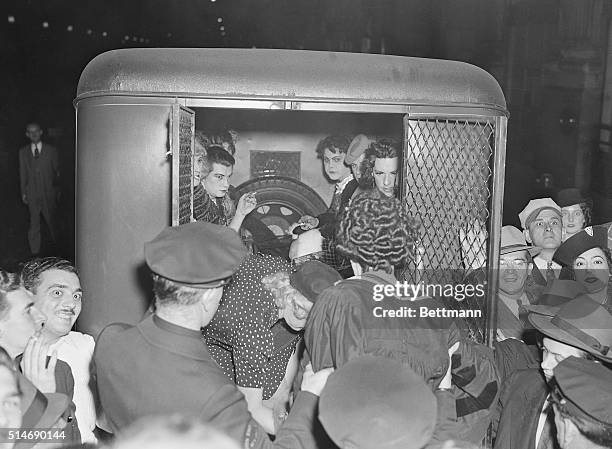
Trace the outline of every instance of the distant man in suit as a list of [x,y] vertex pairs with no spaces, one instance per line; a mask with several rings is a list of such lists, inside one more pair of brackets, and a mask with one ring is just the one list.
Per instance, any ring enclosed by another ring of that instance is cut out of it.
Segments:
[[41,141],[43,132],[38,123],[31,123],[26,126],[26,135],[31,143],[19,149],[20,181],[22,200],[29,207],[30,221],[28,236],[30,250],[33,255],[39,255],[41,246],[41,214],[46,223],[53,241],[57,241],[56,212],[57,207],[59,178],[60,177],[57,149]]

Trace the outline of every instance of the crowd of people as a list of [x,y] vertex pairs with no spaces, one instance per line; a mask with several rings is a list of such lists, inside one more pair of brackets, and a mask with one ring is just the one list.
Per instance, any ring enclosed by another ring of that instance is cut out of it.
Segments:
[[[420,229],[397,196],[398,171],[401,166],[401,145],[391,139],[360,136],[329,136],[316,147],[326,175],[336,186],[329,210],[317,217],[304,216],[289,230],[294,238],[287,258],[247,248],[239,232],[246,217],[257,207],[257,193],[237,198],[230,183],[235,148],[230,140],[200,142],[194,179],[194,222],[164,229],[143,247],[152,280],[154,305],[138,324],[110,323],[96,338],[72,330],[88,294],[73,263],[56,257],[32,258],[16,274],[0,270],[0,447],[225,448],[472,448],[491,443],[494,448],[534,449],[559,447],[563,449],[612,448],[612,287],[608,226],[591,224],[588,200],[575,189],[563,190],[557,199],[533,198],[519,215],[522,229],[504,225],[501,234],[496,339],[488,346],[470,336],[461,317],[439,313],[447,308],[440,298],[425,295],[408,297],[397,293],[400,268],[415,255]],[[383,300],[375,299],[374,291],[385,291]]]

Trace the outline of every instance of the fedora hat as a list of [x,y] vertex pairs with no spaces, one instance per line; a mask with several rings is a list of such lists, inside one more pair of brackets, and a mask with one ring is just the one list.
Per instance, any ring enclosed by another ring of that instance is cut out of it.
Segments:
[[528,245],[522,232],[518,228],[508,225],[502,227],[501,236],[500,254],[503,255],[520,251],[528,251],[531,257],[535,257],[541,250],[541,248]]
[[535,313],[528,314],[529,322],[540,332],[553,339],[585,351],[606,362],[612,362],[612,316],[608,310],[585,294],[581,295],[561,306],[557,312],[552,316]]

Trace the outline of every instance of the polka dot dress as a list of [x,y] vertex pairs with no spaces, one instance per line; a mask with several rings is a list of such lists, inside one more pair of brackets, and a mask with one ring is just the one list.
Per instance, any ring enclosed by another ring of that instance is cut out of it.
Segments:
[[239,386],[249,388],[263,388],[263,399],[268,399],[274,394],[284,377],[288,361],[302,333],[294,331],[278,318],[278,309],[275,304],[271,293],[265,289],[261,281],[263,277],[282,271],[291,271],[289,262],[279,257],[257,254],[246,259],[234,275],[232,282],[225,288],[220,306],[214,318],[206,329],[205,335],[211,354],[227,375]]

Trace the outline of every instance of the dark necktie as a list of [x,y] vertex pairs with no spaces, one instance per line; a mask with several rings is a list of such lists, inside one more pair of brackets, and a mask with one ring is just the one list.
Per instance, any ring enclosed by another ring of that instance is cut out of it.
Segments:
[[38,147],[38,145],[35,145],[34,154],[34,158],[37,159],[39,158],[40,153]]
[[218,210],[219,215],[223,218],[225,214],[225,210],[223,204],[223,198],[215,198],[215,202]]
[[332,198],[332,201],[330,207],[336,214],[339,212],[341,200],[342,192],[341,192],[336,189]]

